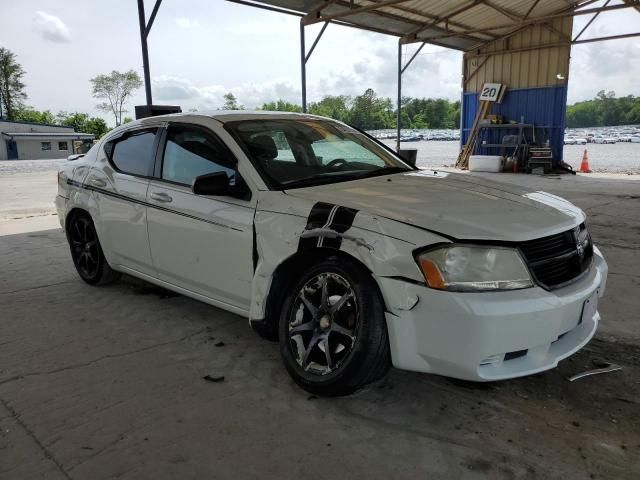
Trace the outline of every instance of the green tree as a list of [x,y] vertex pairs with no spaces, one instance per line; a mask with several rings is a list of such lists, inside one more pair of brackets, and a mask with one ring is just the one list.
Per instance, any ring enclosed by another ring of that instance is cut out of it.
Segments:
[[14,120],[21,121],[45,124],[53,124],[57,122],[54,116],[49,110],[43,111],[38,111],[30,107],[25,107],[17,110],[14,115]]
[[611,126],[640,123],[640,97],[636,97],[632,95],[616,98],[615,92],[611,91],[607,92],[603,90],[597,93],[595,99],[578,102],[572,105],[567,106],[566,113],[566,123],[568,127],[582,127]]
[[8,49],[0,47],[0,119],[4,116],[10,120],[14,120],[17,112],[23,107],[23,102],[27,97],[25,90],[26,85],[21,81],[25,73],[21,65],[17,63],[15,54]]
[[244,110],[244,106],[239,104],[237,99],[233,93],[229,92],[230,93],[225,94],[223,98],[224,98],[225,102],[221,109],[224,110]]
[[62,111],[55,116],[59,124],[65,126],[73,127],[75,132],[85,132],[87,123],[89,119],[89,115],[84,113],[74,112],[76,113],[70,113]]
[[100,138],[110,130],[105,121],[105,120],[99,117],[92,117],[87,120],[84,129],[84,133],[90,133],[95,135],[96,140]]
[[318,102],[311,103],[308,109],[309,113],[335,119],[349,124],[351,115],[350,106],[352,102],[351,98],[347,96],[327,96]]
[[264,103],[260,110],[272,111],[293,112],[299,113],[303,111],[300,105],[284,101],[285,100],[281,100],[281,99],[275,102]]
[[377,96],[374,90],[369,88],[362,95],[355,97],[350,114],[350,120],[352,124],[358,128],[367,130],[392,128],[394,124],[394,120],[392,103],[389,98],[381,98]]
[[130,70],[126,72],[121,72],[113,70],[110,74],[102,74],[95,77],[90,80],[92,87],[92,93],[95,98],[107,100],[97,105],[97,109],[114,114],[116,126],[122,125],[122,115],[128,111],[123,107],[134,92],[142,86],[142,81],[136,71]]
[[131,117],[128,116],[123,119],[123,124],[125,124],[133,122],[135,120]]

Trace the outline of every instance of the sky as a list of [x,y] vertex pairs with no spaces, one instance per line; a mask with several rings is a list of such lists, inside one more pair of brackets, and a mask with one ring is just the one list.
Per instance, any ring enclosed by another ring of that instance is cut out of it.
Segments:
[[[260,107],[264,102],[281,99],[300,104],[299,18],[264,11],[219,0],[164,0],[149,37],[149,47],[154,104],[180,104],[184,111],[193,108],[200,110],[220,108],[225,92],[233,92],[246,108]],[[0,45],[13,51],[26,72],[27,104],[39,110],[78,111],[104,116],[94,106],[100,102],[92,97],[89,79],[99,74],[134,69],[143,75],[136,0],[0,0]],[[359,95],[369,86],[379,94],[395,99],[397,38],[330,24],[308,63],[307,76],[309,102],[329,94]],[[573,46],[568,97],[568,103],[593,98],[599,90],[614,90],[618,96],[640,93],[640,37]],[[461,99],[461,52],[427,45],[404,75],[403,96]],[[582,38],[639,31],[640,12],[626,9],[601,14]],[[133,105],[144,103],[144,89],[140,89],[128,105],[133,117]],[[311,43],[320,26],[307,27],[307,46]],[[581,16],[574,21],[574,32],[579,31],[589,17]],[[153,0],[146,0],[147,17],[153,7]],[[406,46],[405,54],[410,56],[417,46]]]

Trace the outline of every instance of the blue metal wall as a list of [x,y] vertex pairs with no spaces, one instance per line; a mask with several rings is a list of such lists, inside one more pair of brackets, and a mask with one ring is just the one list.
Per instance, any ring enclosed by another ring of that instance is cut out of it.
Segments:
[[[553,151],[555,165],[562,159],[566,110],[567,84],[561,86],[513,89],[508,89],[501,103],[493,106],[490,113],[502,115],[506,120],[514,120],[519,123],[524,116],[524,123],[536,125],[536,141],[542,145],[548,138]],[[479,106],[478,93],[469,92],[463,94],[462,105],[461,144],[464,145],[468,136]],[[488,143],[501,143],[501,135],[518,133],[499,129],[489,131]],[[501,154],[501,149],[479,147],[476,153],[487,154]]]

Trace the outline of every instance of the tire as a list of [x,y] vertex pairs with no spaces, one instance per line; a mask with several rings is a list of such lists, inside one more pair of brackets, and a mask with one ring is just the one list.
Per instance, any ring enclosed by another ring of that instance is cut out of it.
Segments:
[[296,383],[311,393],[326,396],[346,395],[385,375],[390,365],[390,353],[383,302],[377,286],[370,273],[354,261],[347,258],[333,256],[309,268],[286,293],[279,324],[279,341],[281,354],[285,367]]
[[74,265],[80,277],[87,283],[91,285],[102,285],[112,283],[116,281],[121,277],[121,273],[112,269],[107,262],[100,244],[95,227],[91,218],[87,213],[77,213],[71,218],[67,232],[67,237]]

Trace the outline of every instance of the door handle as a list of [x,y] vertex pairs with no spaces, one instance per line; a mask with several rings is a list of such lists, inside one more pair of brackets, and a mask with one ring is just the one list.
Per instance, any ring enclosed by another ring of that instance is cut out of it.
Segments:
[[107,183],[105,180],[98,178],[94,178],[89,182],[93,185],[99,187],[106,187]]
[[152,192],[150,195],[151,198],[159,202],[168,203],[172,202],[172,197],[169,195],[163,192]]

